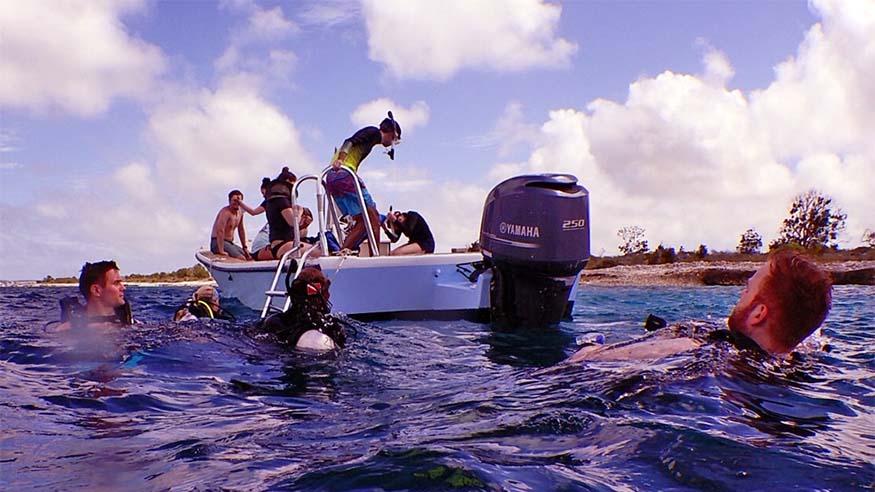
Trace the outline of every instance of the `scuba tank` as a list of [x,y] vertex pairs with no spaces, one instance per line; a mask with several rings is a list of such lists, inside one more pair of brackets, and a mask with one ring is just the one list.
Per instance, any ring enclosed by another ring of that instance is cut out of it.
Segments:
[[60,309],[60,320],[46,323],[46,326],[53,324],[61,324],[69,322],[72,327],[83,327],[89,323],[112,323],[124,326],[132,325],[134,321],[132,315],[132,311],[130,303],[126,300],[125,303],[115,308],[113,315],[103,316],[87,316],[86,311],[86,306],[80,303],[78,297],[74,296],[68,296],[59,299]]

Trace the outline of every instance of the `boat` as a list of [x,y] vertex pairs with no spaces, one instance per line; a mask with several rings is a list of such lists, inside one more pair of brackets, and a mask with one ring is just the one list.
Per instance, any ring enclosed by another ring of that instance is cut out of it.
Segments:
[[[330,294],[333,311],[360,318],[384,317],[423,318],[462,317],[505,324],[553,324],[570,315],[582,270],[589,256],[588,192],[570,175],[547,174],[512,178],[501,183],[490,192],[484,208],[480,239],[481,250],[409,256],[390,256],[378,248],[370,254],[367,244],[374,244],[374,234],[368,223],[368,236],[362,256],[311,256],[314,248],[296,238],[296,247],[277,261],[242,261],[214,255],[208,251],[198,251],[194,257],[212,274],[224,298],[233,298],[266,316],[272,311],[287,309],[289,301],[281,284],[290,282],[304,266],[318,266],[331,281]],[[293,186],[292,203],[302,182],[317,181],[317,218],[323,251],[328,251],[324,231],[331,230],[342,242],[343,234],[336,207],[324,191],[326,170],[319,176],[304,176]],[[273,302],[277,298],[286,302],[281,308]],[[359,187],[358,194],[364,210],[364,200]]]

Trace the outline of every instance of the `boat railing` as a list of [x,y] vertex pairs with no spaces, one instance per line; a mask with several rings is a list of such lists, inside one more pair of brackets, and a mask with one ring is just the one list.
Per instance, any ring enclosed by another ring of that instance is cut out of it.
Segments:
[[303,244],[298,244],[285,253],[279,260],[270,288],[265,293],[266,298],[261,313],[261,319],[265,319],[270,312],[273,305],[273,299],[279,297],[284,297],[285,301],[281,311],[286,311],[289,307],[291,303],[291,299],[288,294],[288,290],[277,290],[277,284],[283,272],[285,266],[290,260],[295,263],[289,265],[287,275],[293,267],[295,269],[292,281],[297,278],[310,254],[316,249],[317,245],[308,245],[300,258],[293,258],[292,255],[302,249]]

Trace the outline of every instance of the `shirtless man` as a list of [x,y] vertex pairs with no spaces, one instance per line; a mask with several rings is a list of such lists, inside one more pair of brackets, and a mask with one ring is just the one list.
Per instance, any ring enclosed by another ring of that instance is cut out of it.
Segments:
[[[247,248],[246,235],[243,223],[243,211],[240,206],[244,196],[240,190],[233,190],[228,194],[229,205],[221,209],[216,218],[212,229],[210,247],[211,252],[221,256],[229,256],[235,258],[247,260],[251,259]],[[242,248],[233,243],[233,238],[235,228],[238,232]]]
[[129,309],[125,310],[126,302],[124,294],[125,287],[117,265],[114,261],[101,261],[94,263],[87,263],[83,266],[79,279],[79,291],[85,297],[86,303],[83,309],[74,298],[75,307],[72,311],[62,315],[62,322],[57,329],[62,330],[80,326],[95,326],[102,327],[128,325],[132,323]]
[[[729,338],[735,345],[747,348],[755,348],[772,355],[780,355],[789,353],[819,327],[827,316],[831,303],[831,285],[829,277],[816,265],[797,252],[785,249],[772,254],[769,259],[749,280],[728,319]],[[569,358],[566,362],[576,362],[590,360],[632,360],[657,359],[697,348],[705,342],[688,337],[666,338],[652,336],[629,342],[623,342],[606,346],[589,346],[583,348]]]

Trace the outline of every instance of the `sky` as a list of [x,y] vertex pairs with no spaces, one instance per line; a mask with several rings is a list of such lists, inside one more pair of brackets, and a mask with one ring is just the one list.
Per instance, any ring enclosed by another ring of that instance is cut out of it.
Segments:
[[[574,174],[589,191],[593,255],[618,254],[620,227],[643,226],[650,245],[732,251],[747,228],[761,233],[765,245],[775,237],[795,195],[812,188],[827,194],[849,217],[839,243],[844,249],[860,245],[864,231],[875,225],[875,0],[625,2],[512,0],[219,1],[0,1],[0,279],[75,276],[85,260],[117,259],[124,274],[168,271],[193,265],[195,251],[208,245],[212,223],[231,189],[241,189],[250,206],[260,203],[259,182],[286,166],[300,176],[320,172],[342,141],[363,126],[376,125],[391,109],[404,132],[393,162],[377,148],[359,170],[380,210],[418,210],[432,227],[439,253],[477,241],[483,204],[490,189],[512,175],[552,172]],[[264,215],[244,219],[250,240],[264,222]],[[314,204],[315,184],[302,185],[303,203]]]

